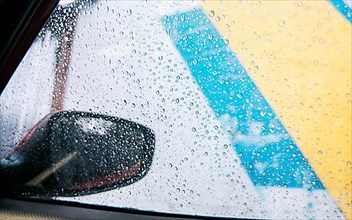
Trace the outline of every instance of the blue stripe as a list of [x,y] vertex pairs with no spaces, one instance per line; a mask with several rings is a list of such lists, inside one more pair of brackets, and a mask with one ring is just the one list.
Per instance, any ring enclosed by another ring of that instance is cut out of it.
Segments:
[[195,9],[191,11],[163,17],[162,21],[168,33],[182,56],[187,63],[190,70],[199,86],[207,98],[210,105],[220,121],[222,126],[231,138],[234,149],[239,156],[243,165],[254,184],[258,186],[282,186],[312,189],[324,189],[323,185],[301,152],[263,96],[227,44],[201,9]]
[[351,24],[352,22],[352,9],[342,0],[330,0],[331,4],[347,19]]

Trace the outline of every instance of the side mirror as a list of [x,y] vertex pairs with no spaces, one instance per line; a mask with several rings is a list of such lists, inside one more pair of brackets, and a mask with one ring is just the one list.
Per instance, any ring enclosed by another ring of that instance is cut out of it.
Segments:
[[152,130],[139,124],[120,118],[85,112],[69,112],[65,111],[48,115],[35,125],[32,129],[14,149],[10,155],[0,160],[0,176],[3,176],[2,181],[7,180],[3,190],[21,195],[40,196],[77,196],[96,193],[122,187],[133,183],[143,178],[151,167],[154,151],[155,137]]

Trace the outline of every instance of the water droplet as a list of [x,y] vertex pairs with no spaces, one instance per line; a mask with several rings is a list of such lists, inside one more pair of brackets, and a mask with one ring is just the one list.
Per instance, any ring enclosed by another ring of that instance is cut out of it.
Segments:
[[352,165],[351,161],[347,161],[347,163],[346,163],[349,168],[351,168],[352,166]]
[[243,95],[239,93],[237,95],[238,98],[242,99],[243,97]]
[[282,27],[286,26],[285,25],[285,20],[284,22],[283,20],[279,22],[279,26]]

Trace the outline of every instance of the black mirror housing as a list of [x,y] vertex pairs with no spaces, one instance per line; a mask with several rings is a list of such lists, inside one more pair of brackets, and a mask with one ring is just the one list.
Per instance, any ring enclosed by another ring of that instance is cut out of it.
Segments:
[[153,159],[155,140],[155,136],[152,130],[142,125],[120,118],[87,112],[63,111],[48,115],[32,128],[9,156],[0,160],[0,175],[7,179],[7,184],[3,189],[15,194],[34,196],[76,196],[96,193],[122,187],[133,183],[143,178],[149,170]]

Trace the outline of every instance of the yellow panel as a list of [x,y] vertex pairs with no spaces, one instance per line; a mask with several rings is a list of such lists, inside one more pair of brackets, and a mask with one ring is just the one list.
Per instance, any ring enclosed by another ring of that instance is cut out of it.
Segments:
[[348,218],[352,218],[351,211],[351,78],[351,24],[327,1],[305,1],[301,2],[283,1],[242,2],[238,1],[207,1],[202,3],[203,8],[224,38],[229,40],[230,46],[281,120],[288,131],[292,136],[330,193]]

